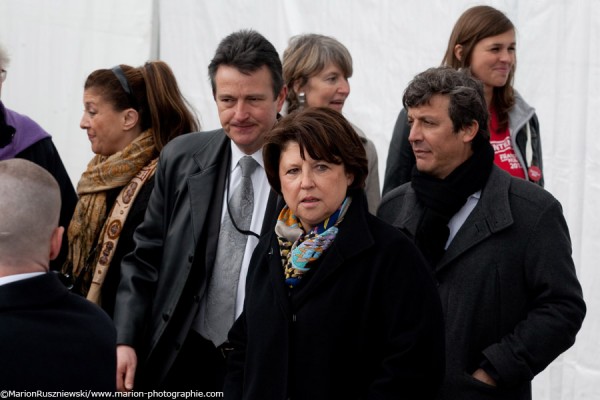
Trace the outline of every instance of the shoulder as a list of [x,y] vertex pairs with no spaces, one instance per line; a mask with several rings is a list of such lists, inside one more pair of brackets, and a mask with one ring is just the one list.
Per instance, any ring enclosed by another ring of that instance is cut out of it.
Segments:
[[223,129],[210,131],[189,133],[177,137],[169,142],[162,150],[160,154],[159,165],[158,169],[171,169],[179,173],[193,169],[197,166],[196,160],[201,161],[201,164],[211,164],[216,161],[223,158],[222,156],[228,149],[229,140]]
[[414,193],[411,186],[411,182],[407,182],[391,190],[384,195],[383,196],[378,210],[386,211],[385,210],[390,208],[395,209],[399,208],[404,202],[406,198]]
[[[342,236],[347,243],[344,244],[346,251],[351,252],[364,247],[365,249],[373,246],[376,254],[396,254],[398,250],[407,247],[413,248],[412,241],[401,231],[384,220],[371,214],[363,203],[365,200],[358,200],[356,204],[352,204],[346,217],[348,220],[343,221],[344,226],[340,226],[340,235],[342,230],[346,231]],[[361,232],[360,236],[356,236],[357,232]]]
[[540,210],[550,205],[559,204],[558,200],[549,192],[538,185],[528,181],[514,177],[510,177],[510,182],[509,195],[512,201],[517,201],[532,208],[532,210]]
[[175,156],[178,154],[184,154],[188,155],[210,148],[223,145],[227,141],[227,137],[223,129],[216,129],[218,130],[188,133],[177,137],[170,141],[164,148],[161,153],[161,158],[163,154],[171,156]]
[[413,246],[412,240],[405,234],[397,228],[384,220],[367,213],[366,218],[369,229],[370,230],[377,245],[381,245],[386,248],[391,243]]
[[[42,129],[38,123],[28,116],[24,114],[15,111],[5,107],[5,114],[8,122],[15,123],[19,125],[23,124],[30,127],[33,126]],[[14,127],[18,129],[18,125]]]
[[511,176],[506,172],[494,167],[482,194],[482,199],[490,209],[495,208],[501,204],[500,199],[507,198],[510,205],[511,212],[519,218],[535,218],[543,213],[549,208],[556,207],[561,208],[560,204],[556,198],[549,192],[538,185],[522,179]]
[[391,279],[395,279],[400,277],[416,284],[424,279],[430,279],[429,273],[422,255],[412,239],[399,229],[380,219],[368,214],[367,219],[368,228],[373,238],[373,242],[367,254],[370,254],[369,258],[369,263],[373,271],[377,271]]
[[351,122],[350,123],[354,130],[356,132],[364,146],[368,149],[371,150],[371,148],[375,149],[375,147],[373,143],[366,135],[358,126]]
[[520,94],[516,89],[514,93],[515,103],[512,108],[509,112],[509,117],[511,121],[514,120],[520,121],[521,120],[528,120],[535,119],[537,122],[537,117],[535,113],[535,108],[528,103],[526,101]]
[[[100,308],[100,307],[81,296],[70,292],[67,292],[67,302],[73,306],[73,308],[76,308],[83,312],[83,314],[88,315],[94,320],[103,325],[107,325],[112,328],[112,321],[106,312]],[[108,329],[111,331],[113,329]]]

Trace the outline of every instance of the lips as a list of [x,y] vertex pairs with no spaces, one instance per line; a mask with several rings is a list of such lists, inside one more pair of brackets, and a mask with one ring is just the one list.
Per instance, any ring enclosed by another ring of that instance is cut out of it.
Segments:
[[301,200],[302,203],[314,203],[318,201],[318,199],[314,197],[310,196],[311,197],[306,197]]
[[251,130],[254,128],[254,124],[232,124],[231,126],[235,129],[239,131],[244,132]]

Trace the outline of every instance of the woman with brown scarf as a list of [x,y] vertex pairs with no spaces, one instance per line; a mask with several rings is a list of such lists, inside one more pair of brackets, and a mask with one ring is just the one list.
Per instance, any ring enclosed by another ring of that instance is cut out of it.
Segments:
[[199,130],[199,125],[195,116],[180,92],[175,78],[167,63],[156,61],[137,68],[124,65],[119,65],[111,69],[99,69],[89,75],[84,86],[84,113],[80,123],[81,128],[86,130],[95,156],[89,163],[77,186],[79,198],[74,214],[68,229],[69,253],[62,272],[72,276],[75,291],[101,306],[112,317],[116,292],[119,280],[121,258],[134,249],[133,232],[143,220],[145,211],[154,183],[153,178],[160,150],[174,137]]

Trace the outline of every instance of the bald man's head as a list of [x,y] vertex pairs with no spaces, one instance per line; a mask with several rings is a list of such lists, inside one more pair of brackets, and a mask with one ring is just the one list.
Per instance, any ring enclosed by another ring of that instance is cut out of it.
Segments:
[[53,176],[41,167],[29,161],[21,159],[0,160],[0,265],[20,266],[33,263],[47,266],[51,253],[51,243],[58,225],[61,203],[59,187]]

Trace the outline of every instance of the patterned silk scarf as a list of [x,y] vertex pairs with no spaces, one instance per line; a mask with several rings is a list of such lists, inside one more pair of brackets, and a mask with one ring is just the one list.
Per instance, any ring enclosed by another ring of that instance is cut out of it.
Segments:
[[332,215],[316,226],[309,232],[304,232],[300,221],[286,205],[279,215],[274,232],[277,234],[285,277],[285,282],[290,288],[294,288],[300,284],[303,275],[310,270],[312,262],[318,259],[333,242],[338,232],[337,225],[342,221],[351,202],[351,197],[346,197],[339,209],[335,211]]
[[90,161],[77,186],[77,191],[79,198],[68,230],[69,250],[67,259],[63,268],[63,272],[72,274],[76,282],[82,282],[82,286],[76,285],[82,295],[86,295],[94,271],[90,268],[95,262],[99,255],[95,250],[107,217],[106,192],[111,189],[122,187],[128,184],[140,170],[155,158],[157,154],[151,129],[141,134],[123,150],[108,157],[97,155]]

